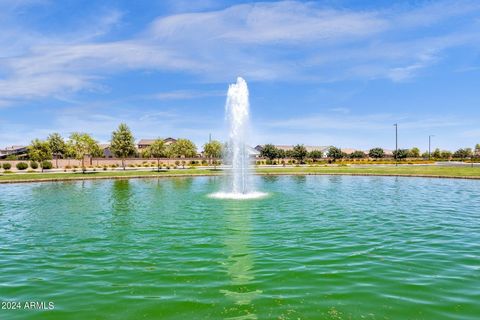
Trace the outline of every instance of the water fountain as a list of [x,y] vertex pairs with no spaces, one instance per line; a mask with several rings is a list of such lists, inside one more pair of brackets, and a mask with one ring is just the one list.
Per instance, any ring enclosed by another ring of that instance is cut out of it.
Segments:
[[246,81],[239,76],[236,83],[229,86],[225,109],[226,117],[229,127],[229,138],[225,162],[231,165],[231,170],[229,170],[225,191],[213,194],[212,196],[217,198],[248,199],[262,197],[266,193],[255,192],[250,180],[251,172],[251,168],[249,151],[247,146],[249,126],[249,93]]

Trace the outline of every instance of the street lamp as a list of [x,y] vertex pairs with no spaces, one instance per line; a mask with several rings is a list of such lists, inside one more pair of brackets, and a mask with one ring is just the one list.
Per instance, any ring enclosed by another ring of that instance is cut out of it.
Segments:
[[396,123],[394,124],[395,128],[395,157],[394,155],[396,166],[398,165],[397,159],[398,155],[398,124]]
[[433,135],[429,135],[429,150],[428,148],[429,152],[428,150],[429,154],[428,152],[429,156],[429,161],[431,158],[431,138],[435,136]]

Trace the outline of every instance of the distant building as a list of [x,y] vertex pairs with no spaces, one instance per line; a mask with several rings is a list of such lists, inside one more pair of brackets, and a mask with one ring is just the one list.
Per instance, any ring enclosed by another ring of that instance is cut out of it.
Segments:
[[247,145],[247,150],[249,154],[249,156],[254,157],[258,157],[260,156],[260,152],[255,148],[248,146]]
[[0,149],[0,158],[5,158],[5,157],[13,155],[13,156],[22,157],[27,155],[27,150],[28,152],[27,146],[21,146],[15,145],[17,146],[12,146],[4,148],[5,149]]
[[103,153],[103,157],[108,158],[112,158],[114,157],[113,153],[112,153],[110,148],[110,144],[99,144],[99,146]]
[[[140,150],[147,148],[153,144],[156,139],[142,139],[138,142],[137,147]],[[167,146],[172,144],[176,142],[178,140],[170,137],[169,137],[165,139],[164,138],[164,142]]]

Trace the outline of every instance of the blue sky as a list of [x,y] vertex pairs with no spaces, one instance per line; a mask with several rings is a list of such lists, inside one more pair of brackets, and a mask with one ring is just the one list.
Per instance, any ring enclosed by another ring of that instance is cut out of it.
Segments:
[[399,123],[399,147],[406,148],[417,146],[426,151],[429,134],[435,135],[432,145],[445,149],[472,147],[480,141],[480,1],[264,1],[96,1],[0,0],[0,145],[25,144],[35,137],[45,138],[52,131],[66,136],[75,131],[91,133],[100,143],[108,141],[112,130],[121,122],[126,122],[132,129],[137,139],[173,136],[190,138],[200,146],[207,140],[210,133],[217,139],[224,140],[224,106],[227,87],[240,75],[249,83],[252,118],[252,143],[327,145],[368,149],[377,146],[394,149],[394,123]]

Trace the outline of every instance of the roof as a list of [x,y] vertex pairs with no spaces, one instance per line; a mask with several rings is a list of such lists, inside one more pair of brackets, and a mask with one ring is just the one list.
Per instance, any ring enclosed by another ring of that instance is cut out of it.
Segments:
[[[327,150],[331,146],[303,146],[306,148],[307,152],[310,152],[315,150],[322,151],[322,152]],[[287,151],[287,150],[291,150],[295,147],[292,145],[275,145],[276,148],[279,149]]]
[[3,149],[1,150],[4,151],[14,151],[24,149],[28,147],[25,146],[17,145],[13,145],[15,146],[6,147]]
[[[141,139],[140,141],[139,139],[138,145],[150,145],[154,143],[157,139]],[[174,142],[178,140],[170,137],[167,138],[162,141],[167,142]]]

